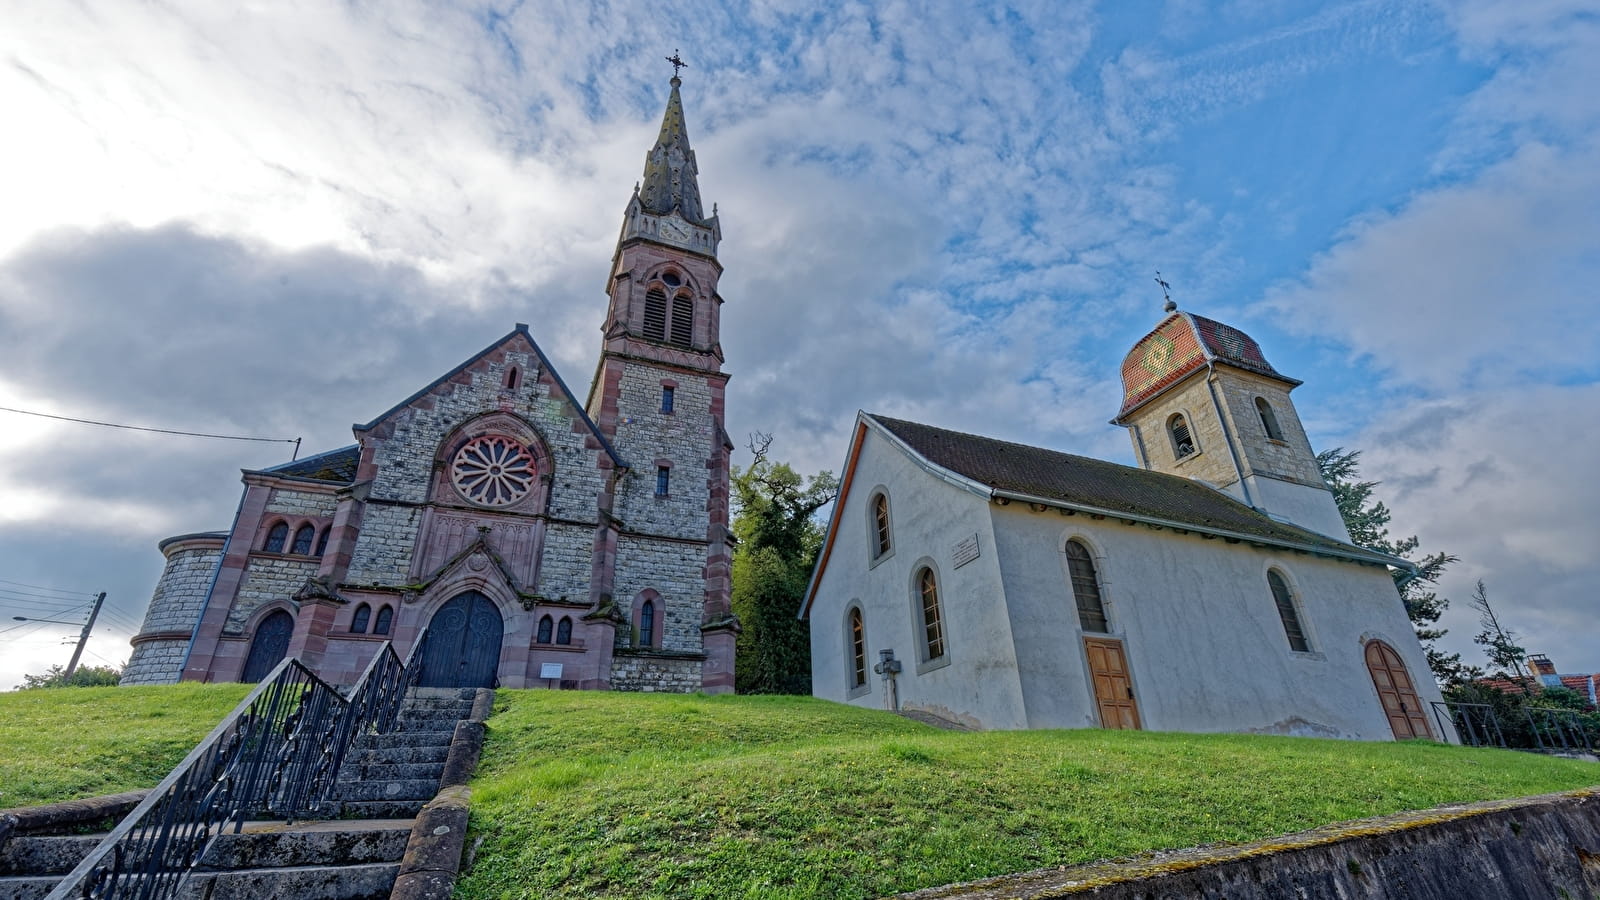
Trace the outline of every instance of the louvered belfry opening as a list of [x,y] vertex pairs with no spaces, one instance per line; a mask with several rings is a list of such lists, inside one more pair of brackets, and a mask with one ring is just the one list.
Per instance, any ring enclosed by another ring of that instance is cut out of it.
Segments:
[[693,299],[686,294],[678,294],[673,301],[671,332],[671,342],[679,346],[686,347],[691,346],[693,337]]
[[659,289],[651,289],[647,294],[645,302],[643,330],[646,339],[666,340],[667,299],[664,292]]

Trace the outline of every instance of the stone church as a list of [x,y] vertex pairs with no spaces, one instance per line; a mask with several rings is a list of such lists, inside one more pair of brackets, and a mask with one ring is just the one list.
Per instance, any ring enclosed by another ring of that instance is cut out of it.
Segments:
[[352,684],[385,641],[406,655],[426,629],[424,682],[435,685],[731,692],[737,622],[730,609],[729,455],[719,328],[720,221],[702,207],[677,79],[673,78],[660,133],[627,207],[609,276],[600,361],[586,397],[578,399],[523,324],[354,431],[355,444],[262,470],[246,471],[236,519],[227,531],[179,535],[160,543],[166,560],[122,684],[258,680],[286,656],[296,657],[333,684]]
[[801,615],[809,619],[815,695],[857,705],[918,710],[973,727],[1002,729],[1106,727],[1204,732],[1227,731],[1378,740],[1453,736],[1430,704],[1441,699],[1390,572],[1410,563],[1352,545],[1289,394],[1300,383],[1270,366],[1256,341],[1236,328],[1168,306],[1166,318],[1133,345],[1122,366],[1123,401],[1113,422],[1130,430],[1137,468],[866,413],[857,414],[836,504]]

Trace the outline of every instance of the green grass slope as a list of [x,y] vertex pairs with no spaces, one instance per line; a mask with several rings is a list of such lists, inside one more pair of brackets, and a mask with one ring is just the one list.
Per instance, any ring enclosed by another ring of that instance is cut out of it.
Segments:
[[456,894],[465,898],[580,897],[865,897],[1034,868],[1214,842],[1244,842],[1338,821],[1443,804],[1541,793],[1600,784],[1600,766],[1590,763],[1421,743],[1366,743],[1252,736],[1078,731],[945,733],[889,715],[803,698],[606,694],[537,691],[501,691],[473,793],[472,824],[484,841]]
[[63,688],[0,693],[0,809],[45,803],[155,786],[255,685],[242,684],[187,684],[166,686]]

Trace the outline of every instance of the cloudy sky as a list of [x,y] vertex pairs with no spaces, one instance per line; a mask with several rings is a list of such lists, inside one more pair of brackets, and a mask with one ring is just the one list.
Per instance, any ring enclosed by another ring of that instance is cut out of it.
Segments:
[[[706,201],[721,205],[730,433],[773,432],[778,453],[806,469],[837,468],[857,408],[1131,463],[1126,433],[1106,423],[1118,406],[1117,362],[1160,317],[1159,268],[1183,307],[1246,328],[1280,370],[1306,382],[1294,395],[1317,448],[1359,448],[1400,533],[1462,557],[1448,579],[1450,646],[1477,658],[1467,597],[1482,577],[1508,623],[1566,671],[1600,671],[1594,586],[1600,583],[1600,324],[1600,21],[1590,0],[1298,3],[1267,0],[1012,4],[612,2],[265,3],[0,0],[0,406],[118,423],[305,441],[307,453],[350,443],[350,422],[365,421],[523,321],[580,393],[596,363],[606,270],[624,206],[658,124],[675,47],[689,60],[683,92]],[[285,461],[288,445],[204,440],[90,427],[0,412],[0,630],[0,688],[67,656],[70,627],[12,623],[14,614],[78,619],[74,604],[103,589],[111,598],[85,661],[123,661],[161,565],[161,536],[228,527],[240,492],[238,471]]]

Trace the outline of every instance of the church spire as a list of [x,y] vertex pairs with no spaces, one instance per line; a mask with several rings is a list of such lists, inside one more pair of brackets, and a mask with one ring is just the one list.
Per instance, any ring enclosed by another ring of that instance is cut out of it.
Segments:
[[645,211],[657,215],[666,215],[676,211],[689,223],[704,224],[704,219],[697,179],[697,168],[694,153],[689,144],[680,94],[681,79],[675,75],[670,81],[671,90],[657,141],[647,155],[640,198]]

